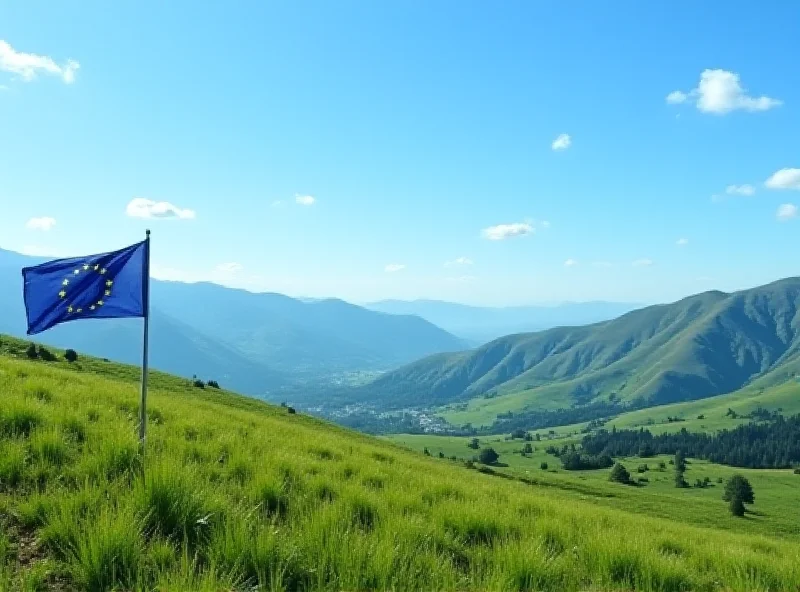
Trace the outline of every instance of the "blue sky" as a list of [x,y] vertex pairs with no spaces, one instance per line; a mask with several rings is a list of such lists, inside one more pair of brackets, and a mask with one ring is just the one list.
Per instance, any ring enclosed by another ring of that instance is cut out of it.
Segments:
[[205,279],[236,286],[300,296],[336,296],[358,302],[387,298],[432,298],[493,305],[601,299],[659,303],[708,289],[740,289],[798,273],[800,182],[800,4],[787,2],[470,2],[413,0],[400,2],[94,2],[41,4],[9,1],[0,4],[0,248],[58,256],[111,250],[141,239],[147,226],[153,230],[153,275],[190,281]]

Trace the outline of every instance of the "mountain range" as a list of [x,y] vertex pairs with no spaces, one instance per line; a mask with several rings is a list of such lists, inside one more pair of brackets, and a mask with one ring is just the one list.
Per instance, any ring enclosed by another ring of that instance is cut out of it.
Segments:
[[[209,283],[190,284],[152,280],[151,287],[150,361],[154,368],[184,376],[196,375],[222,382],[228,387],[251,395],[265,395],[287,386],[323,380],[328,376],[352,372],[387,370],[435,352],[462,350],[468,346],[464,341],[416,316],[383,314],[335,299],[302,301],[279,294],[257,293],[232,289]],[[137,319],[119,319],[63,324],[35,337],[37,341],[127,363],[141,363],[141,321]],[[0,249],[0,332],[24,338],[26,329],[22,289],[21,268],[44,261]]]
[[470,351],[436,354],[385,374],[370,383],[349,391],[350,402],[366,402],[386,409],[418,406],[430,408],[457,403],[474,411],[483,407],[497,414],[514,410],[566,408],[600,402],[627,403],[646,406],[698,399],[729,392],[748,385],[763,386],[789,381],[800,369],[800,278],[794,277],[736,293],[704,292],[670,304],[645,307],[611,320],[578,327],[559,327],[539,332],[505,336]]
[[477,346],[499,337],[515,333],[538,331],[560,326],[579,326],[608,320],[644,306],[643,304],[600,301],[590,302],[570,302],[547,306],[480,307],[442,301],[421,299],[412,301],[394,300],[384,300],[364,305],[371,310],[393,314],[416,315]]

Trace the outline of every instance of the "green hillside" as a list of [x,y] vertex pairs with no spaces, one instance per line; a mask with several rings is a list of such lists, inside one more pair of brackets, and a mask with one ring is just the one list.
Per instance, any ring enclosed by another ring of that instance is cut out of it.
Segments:
[[[430,458],[275,407],[217,389],[194,387],[185,380],[155,373],[152,382],[148,448],[142,457],[134,434],[138,396],[137,369],[81,357],[77,362],[26,360],[23,343],[0,336],[0,590],[14,590],[343,590],[388,589],[431,590],[786,590],[800,587],[800,544],[788,539],[693,526],[598,506],[590,500],[564,496],[558,490],[471,470],[459,463]],[[626,485],[615,490],[625,496]]]
[[800,278],[790,278],[761,287],[730,294],[709,291],[671,304],[647,307],[606,322],[580,327],[563,327],[537,333],[512,335],[489,343],[473,351],[432,356],[389,373],[351,393],[351,398],[389,408],[450,406],[446,417],[453,422],[490,423],[498,413],[528,409],[557,409],[603,402],[619,405],[650,406],[709,397],[738,390],[746,385],[765,387],[790,380],[800,368]]

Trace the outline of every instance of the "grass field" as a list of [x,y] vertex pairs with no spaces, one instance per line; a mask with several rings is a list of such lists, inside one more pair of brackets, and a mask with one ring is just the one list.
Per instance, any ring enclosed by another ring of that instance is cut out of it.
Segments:
[[[22,360],[23,344],[0,336],[0,590],[353,590],[376,589],[435,590],[787,590],[800,588],[800,545],[789,536],[768,536],[737,526],[700,527],[601,505],[591,496],[548,485],[531,485],[465,468],[462,464],[430,458],[275,407],[215,389],[198,389],[179,379],[156,374],[151,392],[147,453],[140,454],[135,436],[138,390],[136,370],[84,358],[73,364]],[[630,488],[603,484],[611,492],[624,497]],[[762,487],[754,482],[760,511]],[[686,507],[703,501],[685,498]]]

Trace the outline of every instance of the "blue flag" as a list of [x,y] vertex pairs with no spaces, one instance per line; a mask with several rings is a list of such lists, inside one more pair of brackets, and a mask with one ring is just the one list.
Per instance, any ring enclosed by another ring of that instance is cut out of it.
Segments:
[[23,268],[24,295],[29,335],[42,332],[58,324],[80,319],[105,318],[145,317],[147,313],[149,266],[149,240],[138,243],[117,251],[83,257],[54,260],[36,266]]

